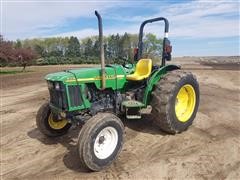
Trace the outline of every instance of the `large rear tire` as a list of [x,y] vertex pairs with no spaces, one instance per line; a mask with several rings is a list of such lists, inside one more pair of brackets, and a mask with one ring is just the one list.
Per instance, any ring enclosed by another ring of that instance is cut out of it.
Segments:
[[120,119],[116,116],[110,113],[99,113],[94,116],[85,123],[82,128],[79,134],[78,141],[78,150],[81,164],[83,168],[89,169],[93,171],[99,171],[108,166],[116,159],[122,148],[123,143],[124,139],[124,128],[123,124]]
[[173,134],[179,133],[185,131],[192,123],[195,118],[198,109],[199,103],[199,86],[195,76],[191,73],[178,70],[169,72],[165,75],[161,79],[155,87],[154,91],[152,93],[151,105],[152,107],[152,113],[154,117],[155,124],[160,127],[164,131]]
[[53,117],[53,115],[49,106],[49,102],[46,102],[40,107],[37,113],[36,120],[36,125],[40,132],[47,136],[51,137],[60,136],[66,134],[69,129],[71,126],[71,124],[65,119],[59,120],[55,120]]

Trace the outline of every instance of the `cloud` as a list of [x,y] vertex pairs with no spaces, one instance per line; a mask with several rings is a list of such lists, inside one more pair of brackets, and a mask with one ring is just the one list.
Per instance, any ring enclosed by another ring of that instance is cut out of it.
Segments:
[[2,1],[2,23],[1,21],[2,28],[2,32],[6,37],[11,39],[31,37],[38,36],[43,36],[48,33],[55,29],[60,28],[71,18],[85,17],[89,17],[93,16],[94,10],[99,10],[103,12],[107,9],[112,7],[115,4],[106,2],[96,1],[93,2],[89,1],[80,2],[74,1],[51,1],[47,2],[47,1],[42,2],[38,1],[26,1],[22,2],[12,1]]
[[[122,21],[134,23],[139,23],[146,19],[149,19],[157,17],[167,17],[170,22],[170,34],[174,37],[202,38],[217,37],[228,37],[239,36],[239,2],[235,1],[204,1],[200,0],[198,1],[194,1],[182,3],[172,4],[165,4],[160,6],[153,6],[153,8],[159,7],[158,12],[149,16],[133,16],[135,17],[127,16],[115,15],[113,14],[109,16],[109,19],[113,19],[117,21]],[[149,31],[159,34],[159,30],[160,26],[156,23],[147,28]]]
[[[3,33],[7,38],[11,39],[33,37],[60,36],[69,36],[73,35],[82,38],[91,35],[98,35],[98,30],[89,27],[75,31],[68,30],[68,32],[60,33],[54,33],[62,27],[70,20],[76,18],[85,18],[94,17],[93,12],[96,9],[100,11],[105,21],[111,21],[122,22],[118,24],[114,24],[114,27],[108,26],[104,27],[104,35],[120,33],[121,35],[125,32],[134,33],[138,33],[140,24],[143,20],[156,17],[163,16],[168,18],[170,22],[170,36],[177,38],[206,38],[239,36],[239,11],[238,13],[239,2],[235,1],[204,1],[199,0],[195,1],[189,1],[181,3],[153,2],[140,1],[137,3],[125,1],[91,1],[77,2],[73,1],[53,2],[46,2],[31,1],[26,3],[8,2],[3,2]],[[151,13],[146,15],[129,16],[129,12],[124,12],[124,7],[130,7],[136,10],[140,7],[142,8],[146,8],[146,11],[153,9],[155,13]],[[146,27],[146,31],[162,36],[163,34],[160,23],[154,23]]]
[[[84,38],[86,37],[98,35],[98,29],[88,28],[86,29],[81,30],[77,31],[73,31],[64,33],[54,34],[56,35],[50,35],[51,38],[51,36],[58,37],[64,37],[75,36],[80,38]],[[121,28],[120,29],[116,28],[104,28],[103,30],[103,34],[106,35],[110,35],[119,33],[120,34],[124,34],[126,32],[133,34],[136,34],[138,31],[139,26],[129,26],[127,29]]]

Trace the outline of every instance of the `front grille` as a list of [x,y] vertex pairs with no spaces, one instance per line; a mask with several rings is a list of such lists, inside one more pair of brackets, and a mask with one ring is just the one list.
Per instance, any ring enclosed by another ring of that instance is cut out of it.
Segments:
[[81,95],[80,86],[76,85],[72,85],[68,86],[68,89],[70,101],[70,106],[72,107],[81,106],[82,104],[82,100]]
[[[62,83],[58,82],[54,82],[48,81],[48,84],[50,96],[50,103],[56,107],[62,109],[62,110],[66,110],[67,108],[66,91],[65,87]],[[59,83],[60,89],[56,89],[55,87],[56,83]]]

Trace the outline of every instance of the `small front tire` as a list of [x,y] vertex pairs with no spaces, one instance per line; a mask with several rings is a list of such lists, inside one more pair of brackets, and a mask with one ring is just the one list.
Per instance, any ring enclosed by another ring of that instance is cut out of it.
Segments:
[[71,125],[66,119],[58,120],[54,120],[53,115],[49,106],[49,102],[46,102],[40,107],[37,113],[36,120],[36,125],[40,132],[47,136],[52,137],[60,136],[66,134],[69,129],[71,126]]
[[110,113],[99,113],[94,116],[85,123],[81,130],[79,134],[78,141],[78,150],[81,164],[84,168],[89,169],[93,171],[100,171],[108,166],[116,159],[122,148],[123,143],[124,139],[124,128],[123,124],[120,119],[116,116]]

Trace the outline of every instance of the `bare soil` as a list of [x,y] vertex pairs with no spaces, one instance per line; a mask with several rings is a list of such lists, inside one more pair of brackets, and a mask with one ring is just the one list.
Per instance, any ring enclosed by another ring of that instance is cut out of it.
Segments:
[[[41,104],[48,99],[48,92],[46,84],[43,78],[47,73],[70,68],[70,66],[56,66],[34,67],[27,67],[31,72],[14,75],[4,75],[0,76],[1,80],[1,107],[0,111],[1,119],[1,142],[0,146],[1,150],[1,178],[4,179],[240,179],[240,78],[239,63],[230,61],[224,56],[225,62],[212,63],[210,58],[204,58],[204,64],[203,59],[197,58],[178,58],[171,62],[182,65],[183,69],[193,72],[197,77],[200,84],[200,90],[201,94],[199,111],[193,125],[185,132],[175,135],[168,135],[161,131],[153,125],[151,116],[146,114],[142,120],[132,120],[124,121],[126,128],[126,140],[122,151],[118,159],[107,169],[100,172],[89,172],[80,167],[76,147],[77,138],[80,128],[72,129],[67,135],[57,138],[48,138],[41,134],[36,127],[35,122],[36,113]],[[72,68],[83,67],[81,66],[71,66]]]

